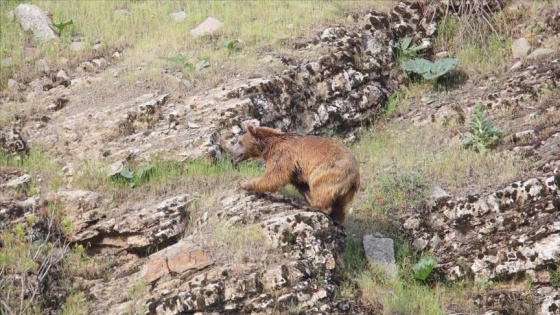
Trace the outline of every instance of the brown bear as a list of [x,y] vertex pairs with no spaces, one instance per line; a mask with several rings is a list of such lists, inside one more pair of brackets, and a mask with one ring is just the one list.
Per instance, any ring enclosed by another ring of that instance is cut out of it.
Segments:
[[249,124],[245,124],[247,131],[230,151],[235,164],[248,159],[263,158],[266,166],[265,175],[261,178],[250,180],[242,183],[240,188],[255,192],[275,192],[290,183],[303,195],[310,206],[328,215],[338,224],[342,224],[345,219],[346,206],[352,201],[360,183],[359,164],[350,150],[333,139],[309,135],[305,136],[295,133],[288,133],[265,127],[259,127]]

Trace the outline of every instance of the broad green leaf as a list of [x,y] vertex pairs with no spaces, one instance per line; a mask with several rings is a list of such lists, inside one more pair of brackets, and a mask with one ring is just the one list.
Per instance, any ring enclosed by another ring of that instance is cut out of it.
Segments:
[[413,270],[414,278],[420,280],[424,281],[430,274],[437,264],[437,262],[434,258],[430,257],[424,257],[420,259],[420,260],[413,268]]
[[133,177],[133,173],[130,171],[125,169],[120,172],[119,171],[119,175],[126,179],[132,179]]

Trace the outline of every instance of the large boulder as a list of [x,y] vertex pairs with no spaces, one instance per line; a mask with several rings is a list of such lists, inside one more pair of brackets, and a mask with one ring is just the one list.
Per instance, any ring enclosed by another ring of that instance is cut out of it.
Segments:
[[52,25],[52,21],[42,9],[35,5],[22,3],[14,9],[14,14],[17,20],[24,31],[31,30],[36,37],[42,41],[46,42],[54,40],[58,40],[58,33]]

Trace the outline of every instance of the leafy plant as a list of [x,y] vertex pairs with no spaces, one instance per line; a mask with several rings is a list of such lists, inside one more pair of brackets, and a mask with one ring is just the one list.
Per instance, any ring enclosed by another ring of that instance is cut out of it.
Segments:
[[135,172],[134,172],[127,168],[125,168],[118,173],[114,174],[110,178],[114,183],[121,184],[128,184],[132,188],[136,187],[150,180],[155,173],[155,167],[151,164],[142,167]]
[[421,58],[409,60],[402,62],[401,67],[406,71],[415,73],[421,75],[424,79],[428,80],[435,79],[441,76],[446,74],[454,68],[458,64],[458,60],[453,58],[445,58],[432,62],[428,60]]
[[54,26],[58,29],[60,37],[61,35],[62,37],[62,31],[69,25],[74,25],[73,20],[70,20],[66,22],[57,23],[53,23]]
[[155,167],[154,166],[150,164],[151,165],[147,165],[141,168],[137,171],[136,177],[139,182],[144,182],[149,180],[153,175],[155,171]]
[[227,48],[230,53],[237,51],[239,51],[241,48],[239,40],[236,39],[232,40],[228,40],[224,39],[223,41],[222,39],[222,45]]
[[475,107],[473,118],[469,125],[469,129],[467,132],[471,134],[471,137],[468,137],[463,140],[463,144],[466,148],[470,148],[482,154],[486,153],[488,148],[492,147],[499,141],[502,136],[502,131],[495,129],[492,123],[484,117],[481,103],[477,103]]
[[411,37],[407,37],[401,38],[394,46],[394,51],[399,61],[403,61],[408,60],[416,56],[419,51],[425,49],[425,46],[414,45]]
[[429,257],[422,257],[419,261],[413,268],[413,275],[415,279],[423,281],[427,279],[427,278],[430,274],[437,264],[437,261],[432,257],[427,256]]

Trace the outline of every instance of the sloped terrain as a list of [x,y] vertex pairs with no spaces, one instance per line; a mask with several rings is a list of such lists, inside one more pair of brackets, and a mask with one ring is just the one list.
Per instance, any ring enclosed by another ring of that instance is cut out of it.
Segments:
[[[237,181],[256,167],[235,171],[227,162],[227,150],[242,132],[242,123],[249,120],[284,130],[338,137],[348,145],[367,145],[361,136],[390,124],[406,130],[412,128],[444,130],[436,140],[455,147],[465,135],[477,102],[482,104],[485,114],[505,135],[492,152],[524,165],[511,183],[497,180],[483,187],[475,179],[461,188],[426,199],[418,206],[391,209],[402,231],[417,252],[429,253],[439,262],[435,273],[450,282],[470,281],[495,282],[501,285],[472,292],[460,302],[441,301],[445,314],[558,314],[560,297],[558,288],[560,185],[560,55],[555,51],[517,64],[505,62],[506,69],[486,76],[474,76],[441,91],[425,84],[423,94],[409,96],[410,106],[377,126],[391,99],[406,83],[391,49],[405,34],[419,42],[435,40],[437,22],[454,6],[412,1],[398,3],[388,14],[375,8],[350,15],[347,25],[331,26],[296,42],[293,57],[273,56],[270,60],[284,72],[250,79],[236,78],[196,94],[185,92],[184,82],[169,75],[130,84],[121,82],[119,73],[136,70],[122,69],[120,52],[82,62],[71,74],[52,69],[26,84],[15,82],[0,104],[3,116],[12,117],[0,126],[0,143],[3,153],[0,168],[0,229],[6,233],[25,228],[20,240],[0,243],[2,253],[45,239],[56,246],[41,246],[27,259],[37,263],[37,275],[25,276],[28,284],[21,288],[22,296],[42,301],[32,310],[50,312],[70,307],[66,296],[79,293],[89,305],[89,314],[187,314],[392,314],[382,303],[382,294],[370,296],[361,288],[344,293],[345,286],[356,286],[348,276],[344,262],[349,234],[322,214],[306,210],[299,199],[285,194],[251,195],[237,190]],[[372,218],[370,199],[359,196],[346,228],[351,229]],[[559,11],[544,12],[543,41],[559,37]],[[1,268],[0,288],[17,287],[18,273]],[[138,175],[141,165],[150,165],[135,182],[128,181],[128,170]],[[363,196],[375,175],[373,171],[365,175]],[[74,264],[72,269],[62,259],[65,253]],[[488,6],[489,14],[504,7]]]

